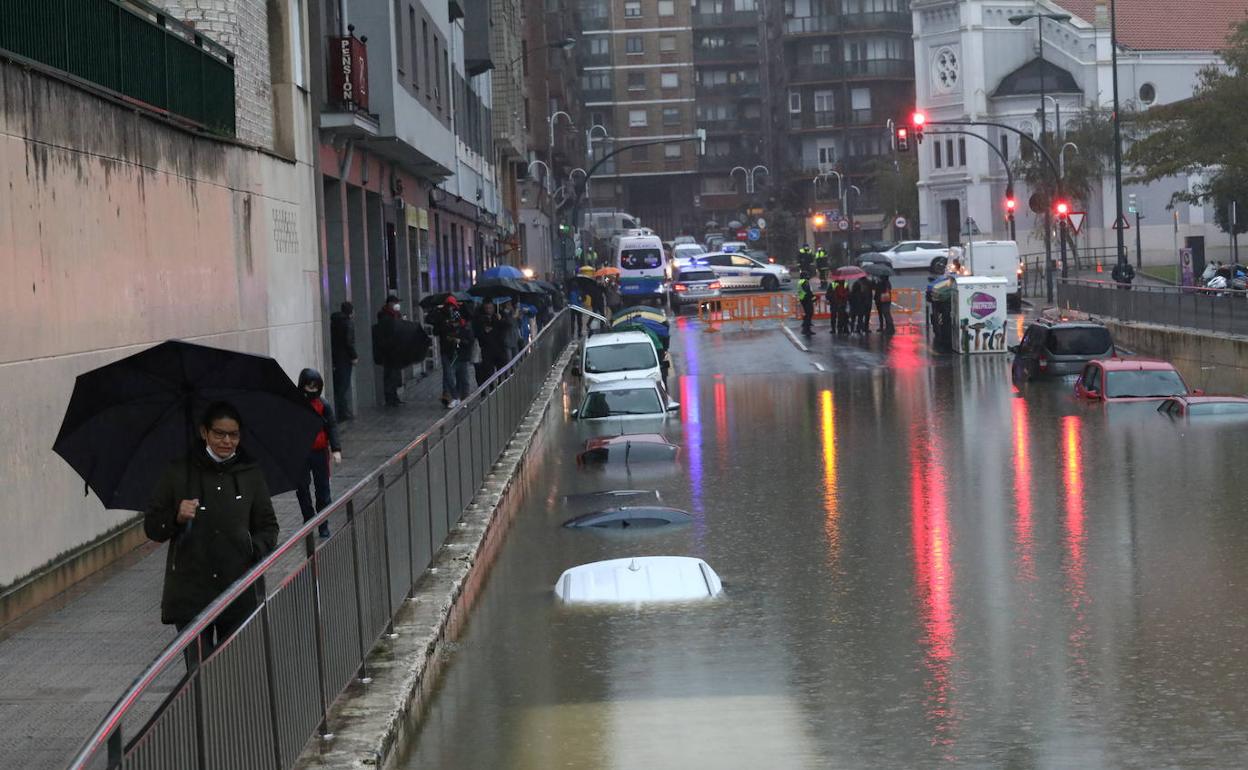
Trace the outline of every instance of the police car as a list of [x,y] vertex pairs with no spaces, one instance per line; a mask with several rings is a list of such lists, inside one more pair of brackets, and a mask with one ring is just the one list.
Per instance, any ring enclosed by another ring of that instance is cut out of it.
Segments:
[[721,284],[723,290],[752,290],[776,291],[791,285],[793,280],[789,270],[783,266],[765,263],[742,254],[717,252],[699,256],[693,262],[695,266],[706,266],[715,273]]

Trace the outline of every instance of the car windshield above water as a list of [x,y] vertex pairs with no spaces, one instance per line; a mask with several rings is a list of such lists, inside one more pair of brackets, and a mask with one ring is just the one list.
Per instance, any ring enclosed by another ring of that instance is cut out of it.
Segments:
[[623,371],[652,369],[659,365],[652,344],[644,342],[633,342],[604,345],[591,346],[586,349],[585,360],[585,370],[590,373],[600,374]]
[[663,414],[664,410],[655,387],[647,388],[625,388],[609,390],[597,390],[589,392],[579,416],[585,419],[589,419],[627,415]]
[[1046,345],[1051,353],[1060,356],[1082,356],[1103,354],[1114,346],[1108,330],[1102,327],[1060,327],[1049,330]]
[[1176,370],[1129,370],[1106,372],[1105,398],[1138,398],[1161,397],[1187,393],[1188,389]]

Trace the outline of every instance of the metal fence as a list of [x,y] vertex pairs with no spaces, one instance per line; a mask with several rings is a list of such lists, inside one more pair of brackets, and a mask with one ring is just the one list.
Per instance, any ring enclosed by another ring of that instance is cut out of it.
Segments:
[[155,110],[232,137],[235,131],[235,88],[233,56],[228,50],[197,33],[194,29],[169,17],[166,12],[139,0],[4,0],[0,28],[0,49],[62,71]]
[[[1102,272],[1108,276],[1116,263],[1117,255],[1116,247],[1080,248],[1077,254],[1072,250],[1067,250],[1068,273]],[[1020,256],[1024,269],[1020,279],[1020,290],[1024,296],[1040,297],[1046,295],[1045,253],[1028,253]],[[1053,268],[1055,272],[1055,281],[1060,279],[1062,265],[1059,246],[1054,242],[1053,251]]]
[[[567,311],[563,311],[515,358],[457,408],[349,490],[227,590],[170,644],[117,702],[77,755],[70,768],[214,770],[229,768],[285,770],[293,766],[309,737],[329,734],[328,707],[352,681],[368,682],[365,658],[382,635],[392,631],[393,619],[502,453],[572,336]],[[258,598],[258,607],[231,638],[205,658],[200,653],[199,634],[238,598]],[[345,514],[347,524],[317,544],[316,529],[331,516]]]
[[1188,287],[1134,285],[1129,289],[1119,288],[1115,283],[1074,279],[1058,280],[1056,298],[1059,307],[1120,320],[1183,327],[1223,334],[1248,335],[1248,291],[1219,291]]

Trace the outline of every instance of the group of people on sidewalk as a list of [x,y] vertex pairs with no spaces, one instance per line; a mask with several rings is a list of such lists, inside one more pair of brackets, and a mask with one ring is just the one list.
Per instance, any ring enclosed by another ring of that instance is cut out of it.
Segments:
[[[886,334],[895,334],[895,325],[892,316],[892,284],[887,276],[863,277],[853,281],[834,281],[826,286],[825,299],[830,312],[830,333],[870,335],[870,317],[873,303],[877,312],[878,332]],[[800,274],[798,289],[798,298],[803,310],[802,335],[814,336],[813,323],[815,295],[811,285],[811,273],[804,269]]]

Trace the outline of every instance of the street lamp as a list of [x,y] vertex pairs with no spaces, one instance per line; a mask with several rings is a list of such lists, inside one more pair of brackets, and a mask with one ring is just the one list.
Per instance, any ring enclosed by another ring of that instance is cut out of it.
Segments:
[[510,69],[520,62],[524,60],[535,51],[550,49],[569,50],[575,46],[577,42],[575,38],[569,37],[533,49],[529,49],[508,63],[507,68]]
[[769,170],[766,166],[759,164],[748,170],[742,166],[736,166],[730,172],[730,178],[735,177],[735,173],[739,170],[744,174],[746,181],[746,194],[751,195],[756,192],[755,181],[756,173],[760,170],[764,173],[769,175]]
[[554,137],[555,125],[559,116],[566,117],[569,127],[574,128],[574,123],[570,114],[559,109],[547,118],[549,131],[548,151],[553,158],[554,146]]
[[1122,149],[1120,119],[1118,68],[1116,29],[1116,0],[1110,0],[1111,61],[1112,77],[1115,180],[1116,222],[1117,271],[1123,283],[1129,284],[1134,276],[1127,261],[1124,237],[1125,218],[1123,212],[1122,173]]

